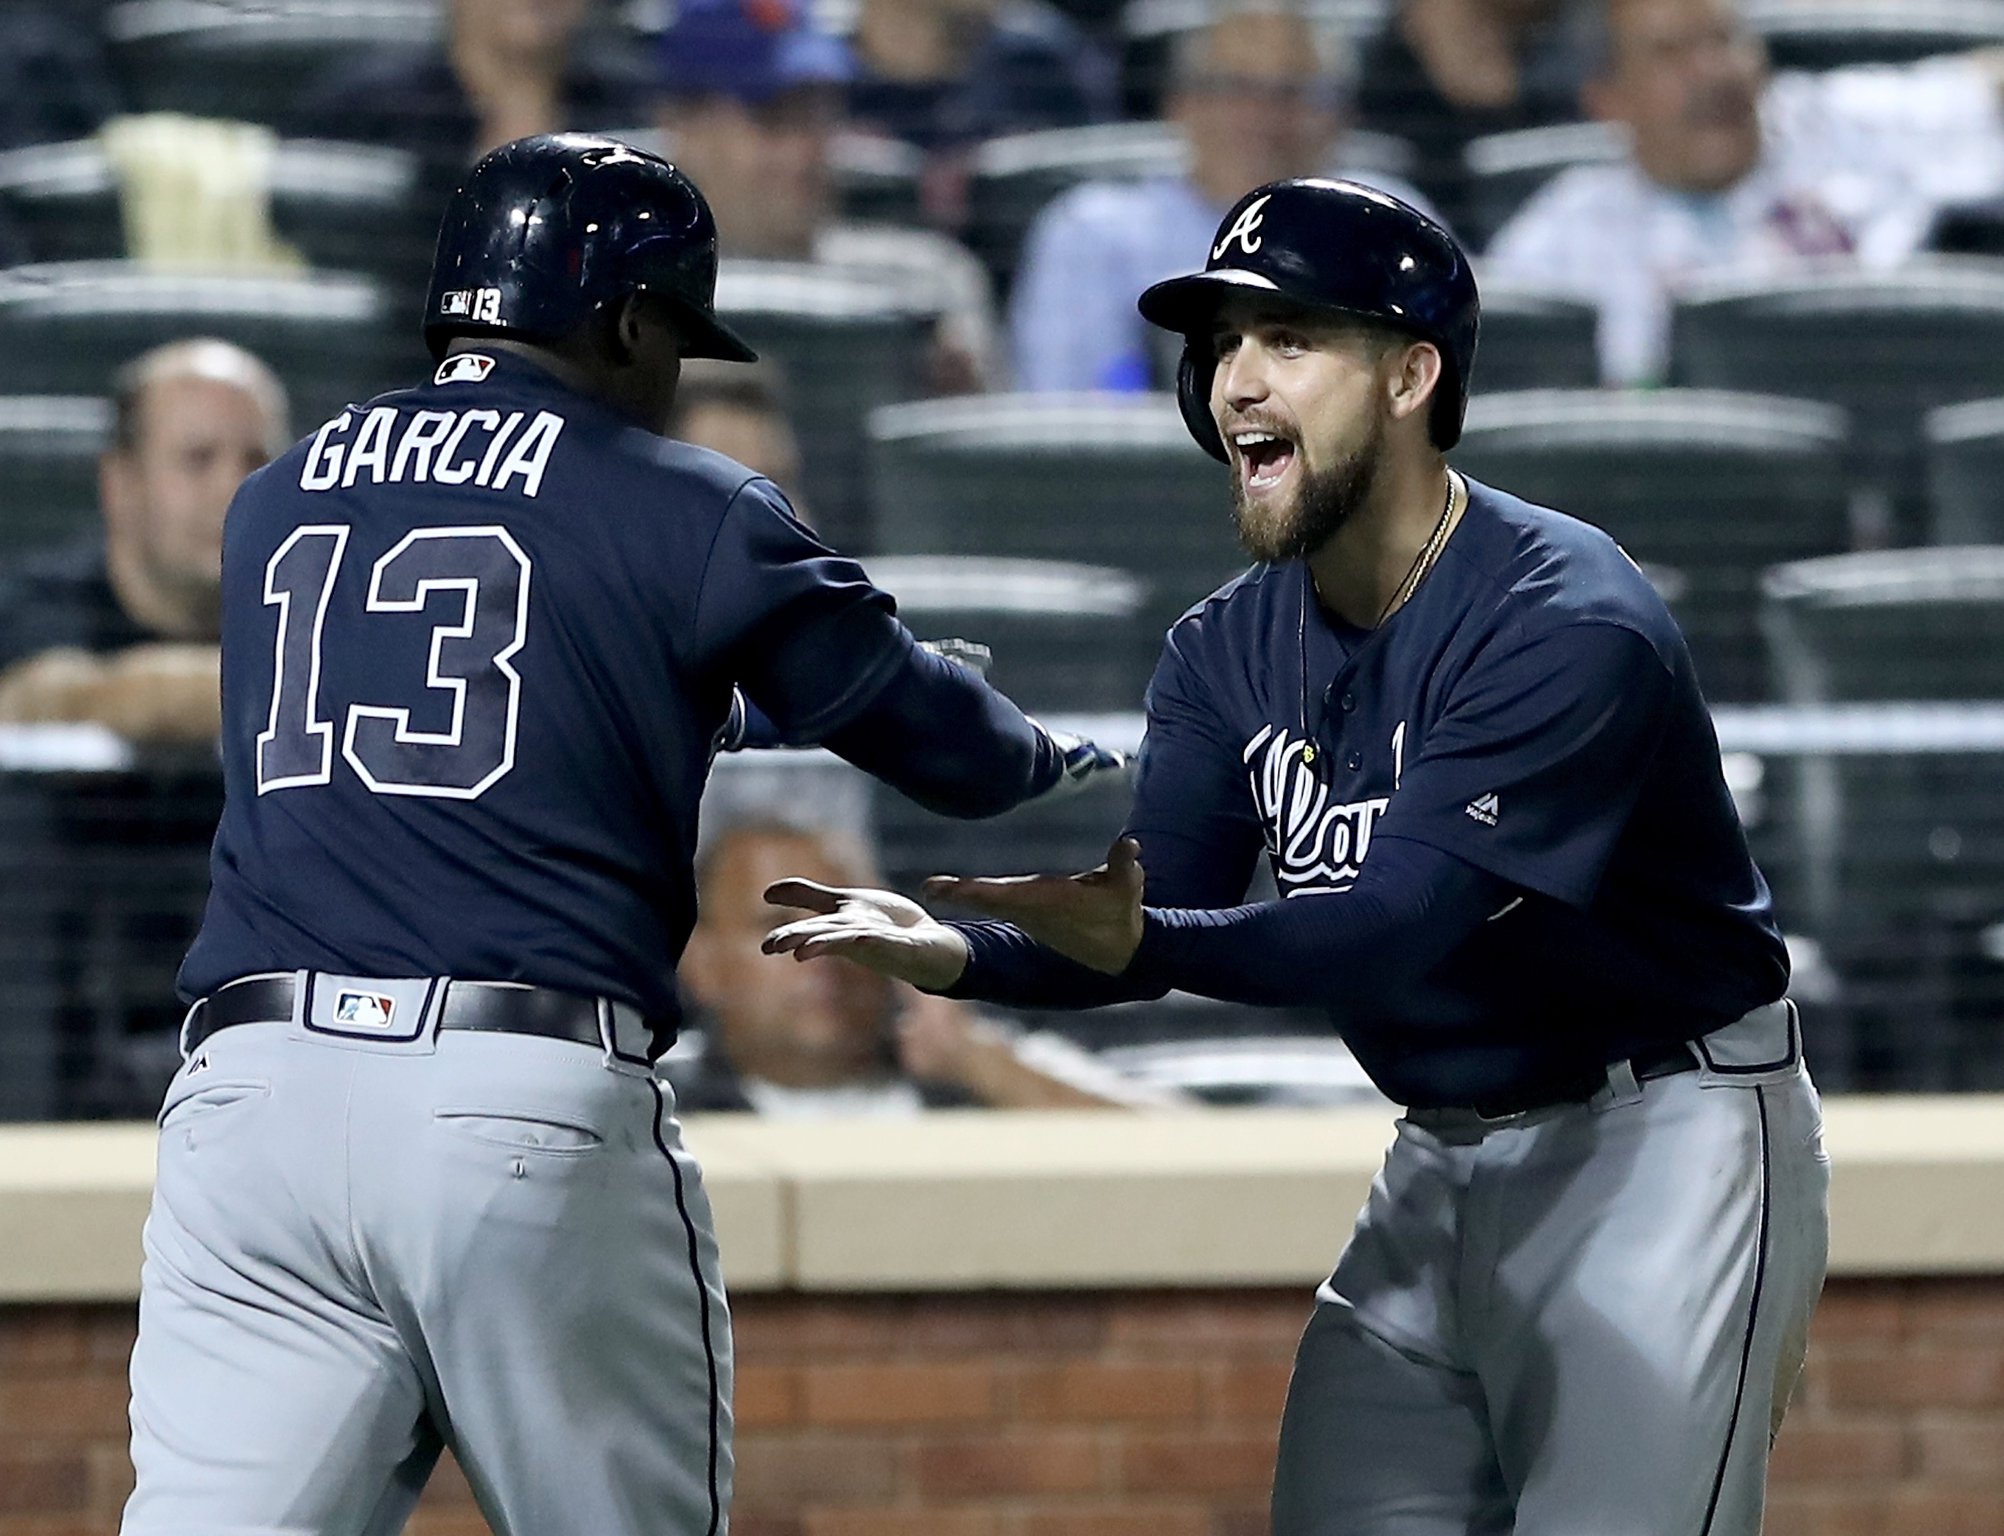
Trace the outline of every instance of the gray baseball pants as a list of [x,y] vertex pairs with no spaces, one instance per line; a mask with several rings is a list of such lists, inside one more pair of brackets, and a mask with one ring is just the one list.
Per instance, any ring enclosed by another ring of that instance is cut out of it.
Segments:
[[[401,1530],[443,1445],[453,1447],[488,1522],[500,1536],[722,1536],[731,1492],[731,1339],[708,1204],[696,1164],[682,1148],[667,1089],[645,1066],[572,1041],[426,1028],[408,1043],[346,1038],[299,1019],[221,1029],[187,1059],[164,1100],[154,1201],[145,1229],[139,1332],[131,1363],[134,1492],[124,1514],[124,1536],[376,1536]],[[405,1018],[425,1007],[424,983],[370,980],[365,985],[409,1000]]]
[[1704,1038],[1701,1069],[1638,1085],[1623,1063],[1592,1101],[1491,1122],[1465,1112],[1408,1113],[1302,1340],[1284,1415],[1273,1498],[1273,1536],[1756,1536],[1761,1527],[1768,1452],[1802,1362],[1809,1320],[1825,1274],[1828,1178],[1818,1098],[1803,1066],[1793,1010],[1778,1004]]

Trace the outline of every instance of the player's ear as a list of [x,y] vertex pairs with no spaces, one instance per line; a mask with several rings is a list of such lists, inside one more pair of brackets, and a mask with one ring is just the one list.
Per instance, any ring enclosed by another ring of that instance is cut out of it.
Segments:
[[1441,352],[1432,342],[1413,342],[1395,350],[1387,383],[1390,412],[1394,420],[1401,420],[1426,409],[1440,382],[1444,368]]
[[639,292],[627,294],[616,310],[608,339],[613,361],[620,366],[630,366],[639,358],[642,348],[645,324],[643,311],[645,296]]

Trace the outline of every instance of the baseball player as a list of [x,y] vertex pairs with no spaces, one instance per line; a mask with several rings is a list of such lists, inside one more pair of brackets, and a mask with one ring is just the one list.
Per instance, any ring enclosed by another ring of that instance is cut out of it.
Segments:
[[677,1028],[673,968],[692,926],[698,798],[736,687],[781,740],[820,742],[935,808],[986,815],[1116,766],[1114,755],[1048,735],[967,669],[919,649],[861,569],[813,540],[775,487],[727,458],[663,438],[682,357],[753,358],[713,311],[717,240],[705,200],[670,164],[610,139],[561,134],[504,145],[473,168],[447,207],[423,329],[439,367],[428,383],[349,408],[243,484],[226,522],[222,608],[224,808],[206,918],[182,972],[185,1062],[165,1098],[131,1375],[135,1486],[122,1527],[131,1536],[368,1536],[400,1530],[443,1444],[453,1446],[492,1528],[503,1536],[714,1536],[725,1529],[731,1484],[731,1341],[708,1205],[653,1064]]
[[[1281,1432],[1272,1511],[1276,1536],[1751,1536],[1760,1527],[1767,1452],[1797,1371],[1825,1264],[1827,1170],[1768,890],[1749,857],[1683,639],[1638,569],[1597,529],[1459,476],[1444,459],[1460,434],[1476,343],[1479,298],[1464,255],[1440,227],[1389,196],[1337,180],[1264,185],[1229,210],[1202,272],[1147,289],[1142,314],[1184,338],[1179,394],[1191,432],[1233,471],[1236,522],[1256,565],[1174,626],[1151,685],[1132,823],[1101,869],[1069,878],[937,881],[931,891],[1010,921],[942,924],[894,896],[782,882],[772,897],[814,912],[768,936],[772,951],[846,955],[936,991],[1035,1006],[1084,1005],[1181,989],[1242,1003],[1323,1006],[1379,1086],[1407,1109],[1370,1199],[1303,1335]],[[1281,899],[1245,905],[1248,880],[1263,849]]]

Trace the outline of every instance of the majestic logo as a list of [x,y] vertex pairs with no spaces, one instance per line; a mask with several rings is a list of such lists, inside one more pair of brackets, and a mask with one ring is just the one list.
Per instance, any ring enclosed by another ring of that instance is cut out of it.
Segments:
[[1497,823],[1500,807],[1499,796],[1492,792],[1478,797],[1465,807],[1465,814],[1473,820],[1484,826],[1494,827]]
[[476,353],[461,353],[447,358],[436,370],[433,381],[436,386],[456,382],[482,382],[496,365],[493,357]]
[[356,991],[342,991],[337,994],[334,1016],[335,1023],[352,1028],[376,1032],[389,1032],[394,1015],[395,1001],[389,996]]
[[[1332,805],[1330,789],[1303,760],[1307,743],[1278,728],[1267,725],[1250,740],[1241,755],[1249,770],[1250,787],[1266,831],[1268,850],[1274,862],[1276,882],[1284,896],[1347,890],[1360,874],[1377,820],[1389,806],[1389,795]],[[1405,723],[1393,733],[1394,791],[1402,771]]]
[[1244,208],[1231,227],[1211,252],[1211,261],[1221,260],[1228,248],[1236,241],[1247,255],[1255,254],[1264,242],[1258,233],[1263,221],[1263,211],[1270,198],[1269,194],[1258,198]]

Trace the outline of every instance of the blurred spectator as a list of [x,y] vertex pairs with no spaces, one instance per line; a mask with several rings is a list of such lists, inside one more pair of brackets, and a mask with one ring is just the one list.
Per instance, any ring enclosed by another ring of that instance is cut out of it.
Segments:
[[1470,140],[1482,135],[1575,120],[1579,113],[1579,89],[1591,64],[1598,6],[1575,0],[1402,0],[1381,31],[1362,49],[1358,95],[1359,117],[1364,126],[1411,141],[1420,154],[1416,178],[1450,223],[1467,223],[1465,148]]
[[0,586],[0,721],[93,721],[140,741],[214,741],[219,729],[217,637],[223,517],[242,479],[282,450],[288,437],[284,387],[261,361],[227,342],[203,339],[172,343],[146,353],[122,369],[114,380],[114,431],[99,468],[103,534],[25,560]]
[[567,129],[605,129],[641,120],[645,99],[644,76],[636,66],[597,44],[591,27],[593,0],[450,0],[448,35],[433,51],[391,46],[335,68],[311,88],[288,130],[302,136],[361,141],[410,150],[436,170],[459,170],[493,147],[519,137]]
[[1042,0],[861,0],[854,40],[861,67],[849,94],[851,114],[858,123],[931,151],[960,146],[1005,134],[1110,120],[1118,115],[1118,73],[1113,61],[1072,21]]
[[[1273,0],[1222,7],[1211,24],[1178,39],[1166,108],[1189,142],[1189,168],[1185,176],[1086,184],[1054,200],[1031,228],[1010,308],[1017,388],[1030,391],[1146,389],[1162,381],[1154,356],[1158,335],[1140,320],[1134,303],[1145,286],[1202,262],[1223,214],[1245,191],[1268,181],[1341,167],[1341,73],[1333,41],[1317,32],[1296,7]],[[1359,173],[1359,178],[1425,208],[1419,193],[1388,177]]]
[[772,363],[714,363],[698,359],[684,362],[667,436],[724,454],[780,486],[802,522],[810,522],[799,491],[801,463],[800,447],[786,408],[781,379]]
[[89,137],[119,111],[118,94],[104,50],[92,27],[67,7],[16,0],[0,9],[0,149]]
[[745,820],[709,835],[698,863],[699,919],[678,970],[685,992],[702,1010],[706,1029],[704,1054],[673,1073],[679,1111],[752,1109],[768,1115],[907,1115],[928,1107],[1062,1108],[1174,1103],[1175,1098],[1126,1082],[1076,1047],[1051,1036],[1016,1037],[953,1001],[900,988],[855,965],[812,966],[760,953],[764,934],[787,914],[764,903],[763,890],[781,877],[802,877],[842,887],[874,879],[860,846],[825,830],[809,830],[777,820]]
[[717,218],[724,257],[813,262],[881,282],[942,317],[933,366],[935,391],[946,394],[983,387],[993,369],[996,327],[986,275],[971,254],[942,235],[907,228],[839,222],[829,151],[844,123],[843,90],[855,73],[854,57],[839,40],[811,27],[796,0],[685,0],[660,43],[660,122],[671,156],[702,188]]
[[1598,305],[1601,370],[1609,383],[1646,383],[1666,376],[1670,312],[1680,282],[1719,270],[1774,275],[1831,257],[1890,268],[1919,250],[1941,205],[2004,188],[2004,122],[1998,58],[1985,52],[1900,67],[1874,66],[1768,78],[1764,51],[1727,0],[1610,0],[1605,59],[1584,93],[1593,115],[1627,126],[1634,150],[1622,163],[1571,167],[1539,191],[1496,235],[1486,269],[1493,276],[1574,290]]

